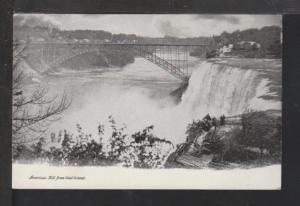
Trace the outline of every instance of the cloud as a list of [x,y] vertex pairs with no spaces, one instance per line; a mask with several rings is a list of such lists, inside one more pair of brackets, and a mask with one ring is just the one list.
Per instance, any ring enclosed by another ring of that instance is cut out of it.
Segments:
[[25,25],[32,28],[38,26],[52,28],[59,28],[61,25],[61,23],[54,18],[48,15],[42,15],[28,14],[18,15],[19,14],[15,15],[14,16],[13,22],[14,20],[14,25],[18,25],[23,26]]
[[184,31],[184,27],[173,26],[173,24],[169,21],[164,21],[160,22],[160,23],[158,27],[158,30],[164,35],[166,36],[179,37],[185,36]]
[[[259,28],[266,26],[276,25],[281,26],[281,15],[239,15],[241,14],[229,15],[225,14],[221,15],[198,15],[194,14],[190,15],[184,14],[160,14],[162,15],[143,14],[78,14],[15,14],[14,17],[18,16],[22,18],[14,18],[14,25],[26,23],[29,25],[31,24],[40,25],[42,20],[44,25],[52,24],[59,25],[59,28],[66,30],[86,29],[95,30],[103,30],[111,32],[115,34],[121,33],[134,34],[141,36],[158,37],[162,37],[166,35],[176,37],[188,37],[209,36],[221,34],[223,31],[232,32],[236,30],[242,30],[252,28]],[[31,16],[37,17],[33,20],[24,21]]]
[[197,15],[196,14],[195,19],[205,19],[215,21],[219,21],[226,22],[232,24],[238,24],[240,23],[240,19],[238,17],[230,15]]

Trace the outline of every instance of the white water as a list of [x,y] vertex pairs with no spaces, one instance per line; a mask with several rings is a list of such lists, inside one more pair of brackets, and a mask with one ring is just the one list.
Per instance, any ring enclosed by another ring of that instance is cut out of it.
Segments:
[[257,71],[250,69],[244,69],[205,62],[203,62],[193,73],[189,81],[189,86],[186,92],[184,93],[180,107],[184,111],[194,117],[200,117],[207,114],[219,116],[223,114],[226,115],[238,115],[251,109],[258,110],[262,110],[261,105],[266,109],[278,109],[278,102],[274,103],[270,101],[269,102],[261,100],[256,100],[261,96],[269,92],[267,85],[268,82],[264,79],[259,78]]
[[72,95],[73,99],[72,105],[61,120],[55,124],[50,130],[56,132],[62,129],[66,129],[72,132],[76,131],[76,123],[80,123],[86,132],[97,136],[97,127],[99,123],[106,125],[106,136],[110,134],[108,120],[110,114],[121,126],[126,123],[128,135],[141,130],[150,125],[154,125],[154,134],[161,138],[170,140],[175,144],[185,142],[185,131],[188,123],[195,119],[200,119],[208,113],[218,116],[223,114],[228,115],[232,115],[239,114],[249,109],[280,109],[280,103],[263,100],[258,97],[269,92],[267,87],[266,80],[259,77],[257,71],[223,66],[205,62],[196,64],[195,68],[189,81],[189,85],[182,97],[182,101],[177,105],[168,95],[170,92],[179,87],[180,82],[160,68],[143,59],[136,59],[135,63],[131,64],[121,70],[114,70],[104,73],[98,73],[94,71],[88,72],[63,72],[50,81],[50,87],[57,91],[65,89]]

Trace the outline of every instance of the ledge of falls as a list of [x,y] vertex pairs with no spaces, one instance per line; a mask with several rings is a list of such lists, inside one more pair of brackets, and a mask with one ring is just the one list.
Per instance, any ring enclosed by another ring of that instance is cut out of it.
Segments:
[[194,69],[189,80],[188,84],[184,84],[172,93],[170,93],[180,99],[179,104],[183,110],[194,115],[196,117],[202,117],[207,114],[216,115],[236,115],[255,110],[255,111],[270,110],[281,110],[281,81],[277,81],[281,78],[281,62],[276,60],[270,62],[269,60],[243,59],[229,59],[225,60],[215,59],[216,60],[204,61],[198,67]]

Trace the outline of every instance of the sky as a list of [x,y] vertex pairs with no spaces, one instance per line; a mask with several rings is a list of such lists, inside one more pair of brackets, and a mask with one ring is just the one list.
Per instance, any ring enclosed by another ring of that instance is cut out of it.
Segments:
[[242,30],[250,28],[260,28],[264,26],[269,26],[274,25],[281,26],[281,15],[201,15],[167,14],[158,15],[150,14],[105,14],[101,15],[71,14],[18,14],[26,17],[35,16],[46,21],[49,21],[56,24],[60,29],[69,30],[81,29],[98,30],[103,30],[111,32],[115,34],[122,33],[153,37],[162,37],[166,35],[177,37],[193,37],[218,35],[224,31],[231,32],[237,30]]

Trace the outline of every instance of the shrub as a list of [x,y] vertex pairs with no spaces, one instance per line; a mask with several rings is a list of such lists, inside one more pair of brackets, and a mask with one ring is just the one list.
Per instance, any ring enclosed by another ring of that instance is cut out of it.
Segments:
[[31,148],[24,144],[21,144],[14,147],[13,146],[12,156],[12,160],[15,161],[25,162],[29,162],[33,159],[35,158],[33,154],[33,152]]
[[34,156],[34,157],[39,158],[44,158],[46,157],[44,147],[46,143],[44,138],[40,138],[39,141],[31,146],[32,152]]
[[144,130],[137,132],[130,136],[128,136],[125,132],[126,127],[118,128],[116,123],[110,115],[109,120],[111,124],[112,132],[107,145],[103,145],[102,141],[102,136],[104,133],[104,125],[98,125],[98,132],[100,139],[99,143],[89,134],[84,133],[80,125],[77,125],[77,134],[75,135],[69,133],[65,130],[59,133],[58,138],[59,139],[63,138],[60,145],[57,147],[53,146],[49,148],[45,147],[47,143],[44,138],[33,144],[29,147],[24,145],[18,145],[13,152],[13,161],[23,161],[21,162],[42,160],[52,164],[65,165],[107,165],[120,164],[127,167],[150,168],[163,167],[164,164],[173,146],[171,142],[157,137],[152,134],[153,126],[146,127]]
[[157,138],[152,134],[153,126],[150,126],[145,128],[142,132],[140,131],[132,135],[133,141],[131,141],[129,146],[125,150],[122,154],[121,160],[126,164],[124,165],[128,167],[147,168],[156,168],[163,167],[167,159],[170,152],[173,148],[172,142],[166,140]]
[[[219,123],[216,118],[212,118],[208,115],[201,120],[194,121],[188,125],[186,133],[187,133],[187,139],[186,144],[189,145],[195,142],[195,138],[197,138],[201,135],[205,136],[196,153],[200,156],[204,154],[214,154],[212,162],[221,162],[225,161],[232,162],[243,162],[251,160],[265,159],[271,159],[277,161],[281,161],[281,118],[273,115],[269,112],[248,112],[250,113],[243,114],[241,118],[241,126],[237,125],[229,126],[231,125],[226,126],[225,116],[221,115]],[[218,126],[225,126],[224,131],[220,128],[217,129]],[[212,128],[216,128],[213,131]]]
[[215,136],[213,135],[209,138],[207,138],[203,140],[202,145],[201,144],[202,150],[205,146],[205,150],[212,154],[224,153],[223,152],[225,148],[225,145],[223,141],[222,141],[220,136]]
[[111,124],[112,132],[111,136],[109,140],[108,150],[108,154],[107,155],[108,159],[114,162],[120,162],[120,157],[122,153],[126,148],[126,141],[127,135],[123,133],[125,129],[125,127],[119,128],[117,128],[115,120],[110,116],[109,117],[109,121]]
[[207,51],[206,56],[207,59],[212,58],[218,57],[218,52],[215,48],[214,50],[211,50]]
[[235,162],[242,162],[251,160],[266,159],[272,159],[278,162],[281,160],[281,117],[276,117],[271,115],[266,112],[250,112],[242,115],[241,121],[242,125],[241,129],[237,129],[233,131],[233,135],[227,143],[226,142],[227,146],[224,152],[223,159],[224,161]]
[[202,120],[193,120],[193,122],[189,124],[188,124],[186,132],[187,136],[187,142],[193,142],[195,138],[199,137],[199,136],[205,132],[209,131],[210,129],[213,125],[212,119],[208,113]]
[[242,115],[242,121],[243,135],[239,138],[239,143],[247,147],[256,147],[260,149],[262,156],[263,154],[263,150],[266,149],[272,153],[276,153],[280,152],[281,144],[281,118],[277,118],[270,115],[264,112],[253,112]]

